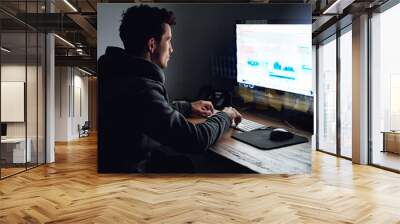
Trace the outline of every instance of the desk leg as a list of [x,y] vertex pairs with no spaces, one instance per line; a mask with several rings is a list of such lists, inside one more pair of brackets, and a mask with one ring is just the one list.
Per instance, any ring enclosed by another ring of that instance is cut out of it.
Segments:
[[386,135],[387,134],[383,133],[383,148],[381,152],[386,152]]

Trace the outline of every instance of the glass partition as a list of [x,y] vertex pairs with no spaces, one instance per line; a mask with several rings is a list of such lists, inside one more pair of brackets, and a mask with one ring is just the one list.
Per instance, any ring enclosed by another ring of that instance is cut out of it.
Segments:
[[46,99],[45,95],[46,91],[45,90],[46,86],[45,81],[46,81],[45,76],[46,54],[45,49],[46,41],[44,33],[38,33],[38,62],[37,69],[38,67],[37,84],[37,103],[38,101],[37,110],[37,146],[38,148],[37,153],[38,153],[37,157],[37,161],[39,165],[45,163],[46,156],[45,147],[45,100]]
[[[45,162],[45,63],[46,56],[45,47],[45,35],[35,28],[17,19],[11,14],[5,14],[0,11],[0,37],[1,55],[0,59],[1,103],[0,109],[1,127],[0,162],[0,179],[36,166]],[[11,1],[5,2],[1,1],[0,6],[10,7],[15,9],[16,17],[23,18],[25,12],[32,13],[39,13],[44,12],[43,7],[45,1]]]
[[[39,56],[39,44],[40,40],[38,31],[34,29],[30,29],[27,26],[27,93],[27,97],[26,101],[27,109],[27,141],[31,148],[31,157],[30,162],[27,163],[27,167],[29,168],[37,166],[39,157],[38,150],[38,110],[39,104],[38,100],[39,96],[38,82],[40,57]],[[41,4],[37,1],[31,1],[26,3],[28,4],[25,12],[32,13],[41,13]],[[38,21],[38,17],[33,17],[31,22],[37,25]]]
[[30,159],[27,164],[28,168],[32,167],[37,165],[38,153],[37,135],[38,129],[37,119],[38,115],[38,104],[37,100],[38,96],[38,90],[37,86],[38,82],[38,47],[37,49],[38,41],[38,36],[36,32],[28,32],[27,35],[27,80],[26,84],[27,88],[26,108],[27,114],[27,141],[29,145],[31,153],[30,154]]
[[26,62],[27,58],[26,43],[26,32],[3,33],[1,35],[1,44],[2,48],[1,57],[1,108],[1,120],[4,133],[2,133],[1,148],[1,170],[2,178],[22,171],[26,169],[26,162],[30,162],[31,155],[30,144],[26,142],[26,107],[25,103],[26,95],[26,83],[27,67]]

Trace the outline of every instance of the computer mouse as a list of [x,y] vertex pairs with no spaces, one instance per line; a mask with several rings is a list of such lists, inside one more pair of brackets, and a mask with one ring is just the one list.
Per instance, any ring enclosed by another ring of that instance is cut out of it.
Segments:
[[281,128],[276,128],[272,130],[270,134],[270,140],[275,141],[282,141],[287,140],[293,138],[294,134],[285,129]]

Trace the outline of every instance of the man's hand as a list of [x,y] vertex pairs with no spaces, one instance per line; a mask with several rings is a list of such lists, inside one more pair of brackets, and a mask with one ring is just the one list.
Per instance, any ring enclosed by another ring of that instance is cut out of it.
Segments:
[[206,101],[200,100],[201,101],[196,101],[191,103],[192,107],[192,114],[195,115],[204,117],[208,117],[212,115],[214,111],[214,108],[211,102],[210,101]]
[[234,123],[235,125],[235,126],[239,124],[241,122],[242,118],[242,116],[235,108],[231,107],[226,107],[221,111],[227,113],[228,115]]

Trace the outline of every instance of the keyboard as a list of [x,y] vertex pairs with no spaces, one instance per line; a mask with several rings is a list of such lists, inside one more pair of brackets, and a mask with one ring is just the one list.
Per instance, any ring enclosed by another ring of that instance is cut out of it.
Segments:
[[265,128],[266,126],[262,124],[246,119],[242,118],[242,120],[237,126],[233,126],[233,128],[234,128],[241,131],[246,132],[262,128]]

